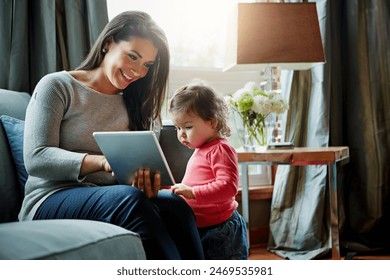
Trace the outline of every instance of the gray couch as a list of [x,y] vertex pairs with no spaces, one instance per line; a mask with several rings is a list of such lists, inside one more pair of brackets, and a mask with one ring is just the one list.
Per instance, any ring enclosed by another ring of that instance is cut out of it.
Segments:
[[[0,123],[0,259],[73,259],[77,260],[84,259],[145,259],[145,255],[140,238],[137,234],[117,226],[96,221],[74,220],[50,220],[17,222],[17,217],[23,198],[23,189],[18,179],[18,165],[13,156],[10,144],[11,143],[1,122]],[[160,137],[160,142],[177,181],[181,181],[185,166],[191,152],[177,141],[174,127],[169,124],[165,124]],[[24,120],[26,108],[30,98],[30,94],[0,89],[0,116],[5,115],[18,119]]]

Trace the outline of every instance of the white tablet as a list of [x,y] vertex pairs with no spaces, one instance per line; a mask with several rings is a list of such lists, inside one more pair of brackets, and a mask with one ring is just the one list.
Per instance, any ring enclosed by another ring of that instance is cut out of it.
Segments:
[[108,161],[119,183],[130,185],[132,181],[132,177],[135,172],[141,168],[150,168],[152,175],[157,171],[159,171],[161,175],[161,186],[172,186],[175,182],[174,178],[155,134],[153,131],[119,131],[115,132],[94,132],[93,135],[98,145]]

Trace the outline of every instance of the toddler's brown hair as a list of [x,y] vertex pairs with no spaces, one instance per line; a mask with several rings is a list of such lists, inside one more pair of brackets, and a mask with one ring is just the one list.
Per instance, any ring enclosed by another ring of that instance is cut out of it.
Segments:
[[178,113],[194,113],[204,120],[207,121],[217,120],[217,129],[222,136],[228,137],[232,134],[229,125],[228,127],[229,108],[224,99],[220,96],[217,93],[212,87],[208,86],[201,82],[193,82],[178,89],[169,102],[169,113],[173,114]]

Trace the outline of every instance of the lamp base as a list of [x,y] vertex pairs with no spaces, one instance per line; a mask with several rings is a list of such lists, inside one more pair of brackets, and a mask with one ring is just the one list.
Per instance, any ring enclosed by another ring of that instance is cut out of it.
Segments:
[[270,143],[267,145],[267,149],[293,149],[294,147],[293,143],[291,142],[277,142],[273,143]]

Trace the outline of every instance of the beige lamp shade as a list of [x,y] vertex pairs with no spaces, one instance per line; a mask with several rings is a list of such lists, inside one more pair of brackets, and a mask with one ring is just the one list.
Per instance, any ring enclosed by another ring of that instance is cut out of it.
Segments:
[[325,62],[325,58],[322,43],[318,20],[316,5],[315,3],[239,3],[237,8],[233,13],[236,20],[234,20],[235,25],[231,26],[229,32],[231,36],[227,56],[225,70],[257,70],[263,66],[278,66],[285,69],[303,70]]

